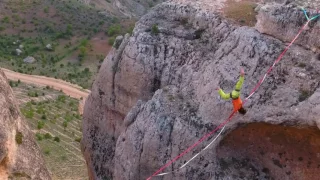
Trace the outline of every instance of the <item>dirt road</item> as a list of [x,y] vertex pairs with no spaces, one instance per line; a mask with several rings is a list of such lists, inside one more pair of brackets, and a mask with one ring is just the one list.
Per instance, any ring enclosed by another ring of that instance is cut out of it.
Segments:
[[83,88],[77,85],[61,80],[42,76],[24,74],[12,71],[7,69],[1,68],[2,69],[9,80],[13,80],[15,81],[19,80],[22,82],[29,84],[34,84],[40,86],[49,86],[54,89],[58,90],[62,90],[63,92],[71,97],[79,99],[82,97],[83,99],[84,100],[80,101],[79,108],[79,112],[82,114],[85,101],[88,96],[90,92],[90,90],[83,89]]

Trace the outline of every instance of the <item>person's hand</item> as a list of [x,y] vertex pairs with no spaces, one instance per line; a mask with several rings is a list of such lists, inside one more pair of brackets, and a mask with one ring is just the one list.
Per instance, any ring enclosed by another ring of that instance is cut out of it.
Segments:
[[244,76],[245,72],[244,74],[244,69],[242,67],[240,70],[240,75],[243,76]]
[[216,90],[220,90],[220,87],[217,87]]

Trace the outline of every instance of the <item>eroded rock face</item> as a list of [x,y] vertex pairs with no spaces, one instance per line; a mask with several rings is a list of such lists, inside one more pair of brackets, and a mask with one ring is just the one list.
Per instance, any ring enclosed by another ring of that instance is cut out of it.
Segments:
[[320,132],[318,128],[298,128],[275,125],[271,125],[262,123],[254,123],[241,126],[227,135],[221,142],[217,149],[217,156],[220,168],[216,172],[218,179],[236,179],[233,177],[237,177],[249,179],[279,179],[279,177],[284,177],[280,179],[317,179],[320,168]]
[[29,128],[27,124],[23,118],[21,118],[18,106],[17,106],[11,89],[3,72],[0,69],[0,139],[0,179],[28,179],[47,180],[51,178],[45,164],[44,160],[38,147],[34,139],[34,135]]
[[[145,179],[163,165],[195,142],[202,136],[223,122],[229,115],[232,109],[232,103],[220,100],[215,89],[219,86],[228,91],[232,90],[239,75],[240,66],[244,67],[246,72],[245,81],[242,92],[242,97],[246,97],[285,47],[283,42],[267,35],[262,34],[253,28],[236,26],[231,24],[212,11],[204,10],[200,2],[186,5],[182,3],[167,2],[159,5],[137,23],[132,36],[126,36],[118,49],[112,51],[104,61],[85,106],[84,114],[82,148],[92,179]],[[245,106],[248,110],[245,116],[237,115],[227,126],[227,132],[236,128],[241,124],[256,122],[265,122],[270,124],[320,126],[319,116],[320,112],[319,98],[320,94],[319,82],[320,62],[312,51],[297,45],[293,45],[269,76],[256,93]],[[218,139],[216,144],[212,146],[211,150],[196,159],[181,172],[168,175],[163,179],[217,179],[220,174],[215,174],[215,170],[221,166],[217,158],[216,146],[224,135]],[[164,171],[168,171],[177,168],[205,146],[201,145]]]

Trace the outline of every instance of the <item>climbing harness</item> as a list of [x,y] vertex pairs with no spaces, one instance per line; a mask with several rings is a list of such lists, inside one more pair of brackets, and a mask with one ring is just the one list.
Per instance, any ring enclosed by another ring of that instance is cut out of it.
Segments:
[[[210,132],[204,135],[204,136],[191,146],[185,150],[169,162],[162,166],[162,167],[149,177],[148,176],[147,180],[151,180],[152,177],[159,176],[163,176],[171,173],[176,172],[183,168],[200,154],[210,147],[211,144],[220,136],[224,129],[226,125],[232,118],[236,113],[238,111],[233,111],[225,121],[220,124],[220,125]],[[264,81],[273,68],[282,58],[288,50],[312,20],[314,20],[320,17],[320,14],[317,15],[310,18],[309,17],[306,11],[303,7],[302,9],[304,13],[304,14],[307,19],[307,21],[303,27],[302,27],[294,38],[291,42],[284,50],[274,62],[270,68],[269,68],[265,74],[259,81],[250,93],[248,97],[247,96],[243,102],[243,105],[247,102],[250,97],[254,94]],[[220,129],[221,128],[222,128],[218,135],[202,150],[181,166],[177,169],[169,172],[158,174],[162,171],[180,158],[189,152],[198,145],[208,138],[213,134]]]

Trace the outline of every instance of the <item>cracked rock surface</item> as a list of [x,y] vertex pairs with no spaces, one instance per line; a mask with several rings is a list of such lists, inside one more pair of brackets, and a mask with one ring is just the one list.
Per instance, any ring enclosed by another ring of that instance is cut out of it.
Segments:
[[[232,24],[213,11],[203,9],[199,1],[193,5],[173,2],[167,2],[157,6],[137,23],[132,36],[126,35],[119,48],[112,51],[104,61],[85,106],[83,128],[82,150],[88,165],[91,179],[145,179],[200,138],[223,122],[232,110],[232,103],[220,99],[216,90],[218,86],[227,91],[232,90],[239,76],[240,66],[244,67],[246,74],[241,98],[247,97],[252,89],[286,46],[284,39],[260,33],[258,28],[240,27]],[[230,159],[224,159],[227,155],[245,146],[228,147],[228,143],[219,142],[228,136],[245,124],[254,123],[265,123],[281,126],[317,128],[315,132],[319,132],[320,122],[320,59],[316,53],[297,41],[275,67],[263,84],[245,106],[248,111],[245,116],[237,115],[227,126],[226,130],[209,151],[198,157],[182,171],[165,176],[160,179],[231,179],[221,174],[227,167],[230,171],[239,167],[233,166],[225,166],[224,162],[230,164]],[[247,172],[248,177],[272,179],[289,179],[295,173],[267,173],[266,169],[271,170],[284,164],[278,157],[274,164],[266,164],[274,161],[269,153],[269,159],[259,163],[256,171],[250,170],[250,166],[239,166],[244,171],[233,171],[232,178],[237,179],[243,177],[243,172]],[[174,170],[188,160],[209,142],[204,142],[164,171]],[[258,155],[256,148],[246,154],[233,157],[238,164],[245,162],[256,162]],[[269,7],[277,9],[276,13],[285,15],[289,5],[280,8],[276,5]],[[304,16],[299,9],[292,7],[297,16]],[[317,26],[310,26],[306,33],[316,31]],[[314,177],[311,171],[303,171],[306,177]],[[276,149],[272,152],[273,141],[268,145],[270,152],[279,153]],[[311,158],[320,161],[319,157],[315,152]],[[317,150],[318,145],[305,147]],[[290,165],[285,172],[294,172]],[[288,22],[288,26],[296,26],[295,22]],[[316,36],[312,41],[318,42],[320,37]],[[315,136],[315,142],[319,142],[319,136]],[[252,140],[256,144],[264,142],[262,141]],[[291,148],[290,144],[286,144],[284,148]],[[224,149],[229,149],[229,152],[221,153]],[[153,28],[156,23],[158,31]],[[295,164],[292,168],[301,167]],[[279,133],[285,132],[280,128]],[[300,138],[293,138],[294,141]]]
[[40,180],[50,180],[51,178],[47,169],[45,165],[44,159],[40,150],[34,139],[34,135],[28,127],[27,122],[22,118],[11,88],[8,83],[4,73],[0,69],[0,179],[8,179],[21,180],[27,179]]

